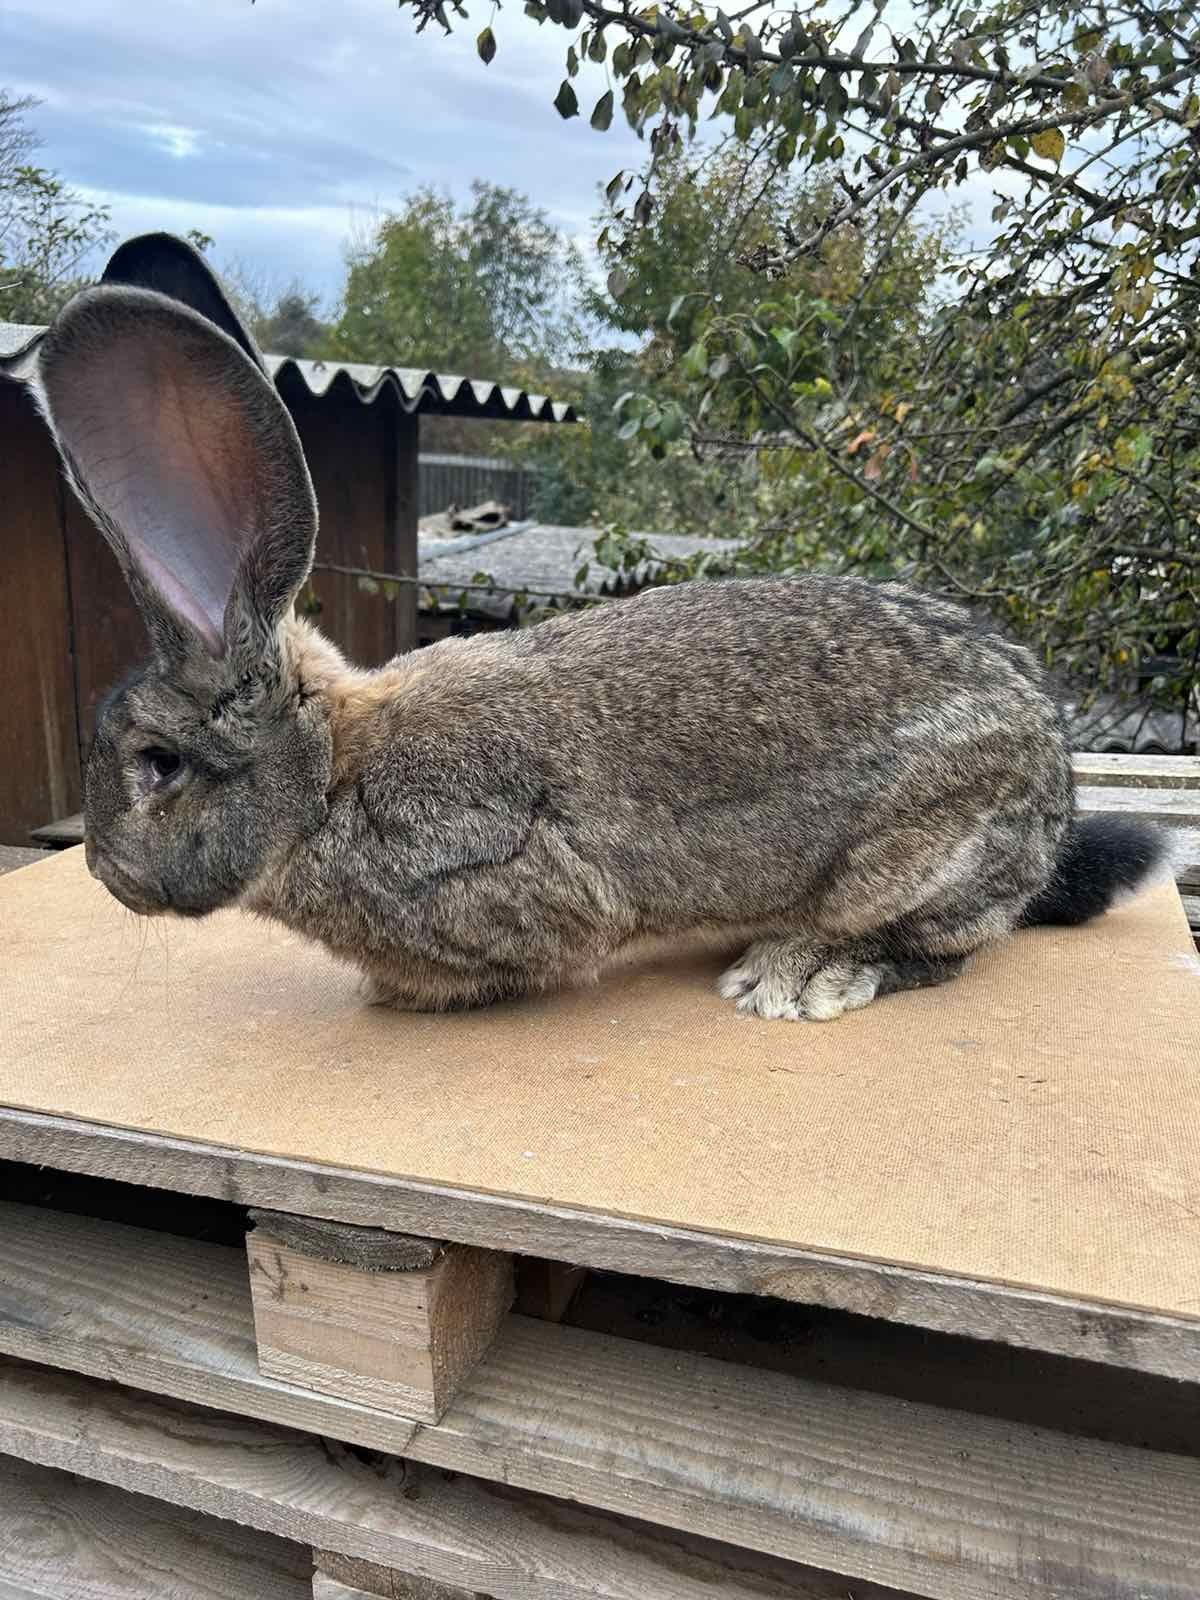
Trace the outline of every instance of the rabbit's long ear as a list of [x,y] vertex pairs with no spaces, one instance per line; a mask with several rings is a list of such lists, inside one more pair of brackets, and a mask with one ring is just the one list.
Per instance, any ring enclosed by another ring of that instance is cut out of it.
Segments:
[[137,236],[121,244],[110,258],[101,279],[102,283],[154,290],[194,310],[234,339],[259,366],[263,365],[261,355],[252,336],[238,315],[223,285],[200,253],[188,242],[168,233],[158,232]]
[[39,395],[70,475],[124,571],[160,655],[173,659],[200,644],[214,657],[234,656],[248,668],[271,651],[276,623],[286,614],[312,566],[317,522],[314,494],[294,424],[267,377],[235,341],[202,316],[165,296],[142,289],[100,286],[77,294],[49,329],[38,351]]

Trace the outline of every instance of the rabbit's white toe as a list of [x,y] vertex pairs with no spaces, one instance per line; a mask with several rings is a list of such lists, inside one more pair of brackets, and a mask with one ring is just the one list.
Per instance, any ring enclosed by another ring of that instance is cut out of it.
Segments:
[[869,1004],[876,996],[883,973],[878,964],[821,955],[790,940],[755,944],[720,979],[719,990],[723,997],[734,1000],[740,1012],[768,1019],[826,1021]]

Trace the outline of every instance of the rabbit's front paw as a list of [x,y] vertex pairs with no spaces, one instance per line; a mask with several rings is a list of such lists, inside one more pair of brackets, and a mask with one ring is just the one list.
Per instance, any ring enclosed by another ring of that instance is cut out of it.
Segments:
[[866,1005],[875,998],[884,971],[880,965],[828,950],[815,949],[798,940],[784,939],[757,943],[749,948],[738,963],[724,973],[718,987],[723,997],[735,1000],[738,1011],[770,1019],[825,1021]]

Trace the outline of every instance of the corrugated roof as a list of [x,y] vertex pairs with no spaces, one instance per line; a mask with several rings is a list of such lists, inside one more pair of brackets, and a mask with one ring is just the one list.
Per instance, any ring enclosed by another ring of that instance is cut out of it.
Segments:
[[[310,394],[320,399],[333,392],[351,396],[368,406],[386,391],[392,391],[406,412],[486,419],[574,423],[577,419],[573,406],[495,382],[404,367],[304,360],[265,355],[266,368],[282,392],[290,382],[302,382]],[[32,357],[44,327],[0,322],[0,371],[17,378],[27,377],[32,368]]]
[[[418,573],[421,583],[442,603],[456,608],[462,585],[470,585],[476,574],[485,574],[496,590],[491,594],[469,593],[468,608],[486,615],[506,616],[513,610],[514,595],[601,596],[645,585],[661,567],[662,560],[681,559],[705,552],[721,554],[737,549],[739,541],[680,535],[640,534],[650,547],[651,558],[632,573],[620,574],[596,562],[593,546],[600,532],[598,528],[526,522],[470,539],[448,541],[421,535],[418,544]],[[575,575],[586,560],[590,568],[583,588],[576,588]]]
[[300,375],[312,395],[322,397],[341,381],[363,404],[371,404],[384,389],[392,387],[405,411],[465,417],[481,417],[552,422],[577,421],[573,406],[495,382],[404,367],[304,360],[267,355],[264,359],[277,386],[290,370]]

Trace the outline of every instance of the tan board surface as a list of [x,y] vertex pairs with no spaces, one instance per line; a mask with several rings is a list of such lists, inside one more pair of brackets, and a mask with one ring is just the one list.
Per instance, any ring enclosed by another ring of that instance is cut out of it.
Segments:
[[828,1026],[741,1019],[713,991],[717,959],[659,963],[615,974],[597,989],[473,1013],[428,1018],[363,1007],[354,974],[287,932],[230,912],[196,924],[138,922],[88,878],[79,849],[0,879],[0,1105],[346,1168],[1157,1311],[1200,1320],[1200,971],[1176,891],[1165,884],[1088,929],[1032,931],[980,959],[967,977],[942,989],[893,997]]

